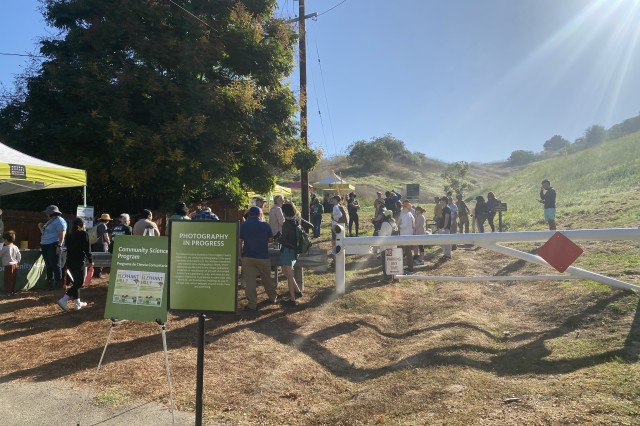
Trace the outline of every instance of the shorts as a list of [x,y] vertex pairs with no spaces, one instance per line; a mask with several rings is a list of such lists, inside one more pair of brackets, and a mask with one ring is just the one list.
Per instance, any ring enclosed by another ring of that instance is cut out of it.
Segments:
[[556,210],[555,208],[545,208],[544,211],[544,217],[546,222],[548,222],[552,220],[555,220]]
[[297,256],[294,249],[286,247],[283,247],[281,253],[281,262],[283,266],[294,266],[297,259]]

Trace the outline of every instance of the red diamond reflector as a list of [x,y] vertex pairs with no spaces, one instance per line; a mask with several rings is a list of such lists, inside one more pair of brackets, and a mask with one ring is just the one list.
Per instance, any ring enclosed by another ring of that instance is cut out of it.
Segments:
[[581,248],[560,232],[556,232],[547,242],[538,249],[537,254],[547,262],[559,272],[563,272],[584,252]]

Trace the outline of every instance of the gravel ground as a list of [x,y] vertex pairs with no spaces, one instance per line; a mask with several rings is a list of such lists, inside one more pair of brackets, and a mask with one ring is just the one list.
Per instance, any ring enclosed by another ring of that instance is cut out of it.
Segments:
[[116,408],[99,407],[89,404],[83,407],[83,399],[86,394],[86,390],[77,388],[65,381],[49,381],[45,382],[16,382],[0,383],[0,423],[4,426],[21,426],[25,425],[40,426],[54,425],[59,426],[69,425],[140,426],[179,425],[195,425],[195,418],[193,413],[174,412],[174,424],[171,414],[167,408],[154,402],[142,403],[120,406]]

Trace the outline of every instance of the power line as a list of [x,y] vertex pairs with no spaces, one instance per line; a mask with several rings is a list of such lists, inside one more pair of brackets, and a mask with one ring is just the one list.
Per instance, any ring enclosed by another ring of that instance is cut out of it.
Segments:
[[323,91],[325,99],[325,103],[327,107],[328,116],[329,120],[329,125],[331,132],[332,139],[334,148],[334,153],[337,157],[338,154],[332,122],[331,114],[327,95],[326,90],[326,86],[324,82],[323,70],[320,58],[317,40],[315,42],[317,58],[320,70],[320,73]]
[[173,0],[169,0],[169,2],[173,4],[177,7],[184,11],[186,13],[194,18],[212,30],[217,32],[217,30],[215,29],[205,21],[194,14],[174,1]]
[[45,58],[45,56],[38,55],[32,54],[22,54],[14,53],[0,52],[0,56],[17,56],[24,57],[41,58]]
[[345,3],[346,3],[347,0],[343,0],[343,1],[339,3],[327,10],[317,15],[318,17],[331,11],[341,5]]

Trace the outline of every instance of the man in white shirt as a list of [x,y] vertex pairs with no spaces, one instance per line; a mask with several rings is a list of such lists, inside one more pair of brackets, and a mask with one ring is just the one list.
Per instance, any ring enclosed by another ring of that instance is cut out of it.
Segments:
[[282,232],[282,226],[284,222],[284,215],[281,208],[284,202],[283,196],[277,194],[274,198],[274,203],[273,207],[269,210],[269,224],[271,228],[274,240],[277,240]]
[[331,203],[333,204],[332,215],[332,222],[331,226],[332,234],[332,247],[336,246],[336,238],[335,227],[337,224],[342,222],[341,220],[343,216],[342,212],[339,205],[341,198],[339,195],[334,195],[331,199]]
[[[412,212],[412,204],[408,200],[404,200],[398,226],[400,235],[414,235],[415,225],[415,218]],[[406,245],[402,245],[404,259],[409,272],[413,272],[414,261],[413,260],[413,254],[414,246]]]

